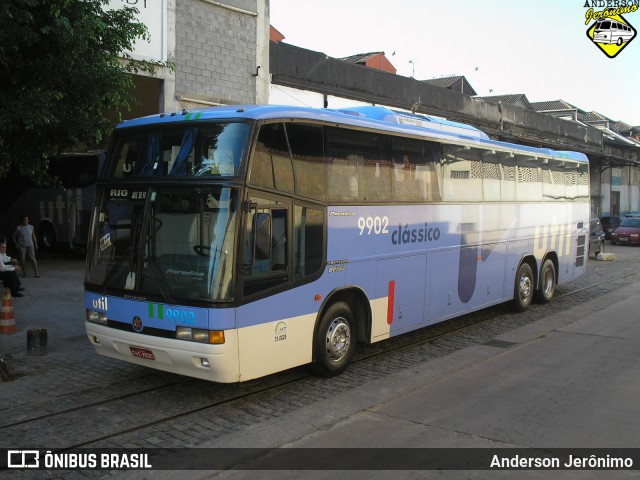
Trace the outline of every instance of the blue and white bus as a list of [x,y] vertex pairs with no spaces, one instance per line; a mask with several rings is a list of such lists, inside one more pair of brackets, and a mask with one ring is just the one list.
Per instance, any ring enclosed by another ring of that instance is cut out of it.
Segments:
[[97,190],[89,243],[85,281],[86,331],[98,354],[162,370],[218,382],[240,382],[309,363],[324,376],[338,375],[347,367],[359,342],[372,343],[508,300],[520,312],[534,301],[549,302],[557,286],[585,273],[589,222],[589,162],[583,154],[501,143],[470,126],[379,107],[363,107],[341,110],[270,106],[228,106],[158,115],[124,122],[116,128]]
[[59,180],[60,186],[38,187],[28,178],[13,173],[0,181],[0,235],[11,238],[17,225],[21,223],[23,217],[28,216],[36,232],[40,249],[49,250],[65,244],[72,250],[85,251],[95,191],[95,184],[104,154],[101,150],[91,152],[63,154],[50,160],[51,174]]

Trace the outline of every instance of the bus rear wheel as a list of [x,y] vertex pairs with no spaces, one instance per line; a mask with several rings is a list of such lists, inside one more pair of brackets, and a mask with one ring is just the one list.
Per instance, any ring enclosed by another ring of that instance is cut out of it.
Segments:
[[354,355],[356,346],[355,320],[352,311],[346,302],[337,302],[329,307],[320,320],[314,342],[314,363],[313,367],[316,373],[323,376],[330,377],[337,375],[345,371]]
[[516,275],[514,289],[514,297],[511,304],[515,311],[522,312],[526,310],[532,303],[534,291],[534,282],[533,271],[528,263],[524,262],[519,267]]
[[554,263],[548,258],[543,264],[540,273],[540,288],[536,294],[536,300],[540,303],[547,303],[551,301],[555,292],[556,286],[556,273]]

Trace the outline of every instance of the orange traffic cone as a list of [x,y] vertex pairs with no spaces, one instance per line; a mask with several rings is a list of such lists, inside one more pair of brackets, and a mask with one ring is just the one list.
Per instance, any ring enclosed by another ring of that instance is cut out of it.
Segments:
[[16,333],[17,329],[15,320],[14,315],[13,304],[10,290],[9,288],[5,288],[4,294],[2,302],[2,307],[0,317],[0,334],[7,334],[7,335]]

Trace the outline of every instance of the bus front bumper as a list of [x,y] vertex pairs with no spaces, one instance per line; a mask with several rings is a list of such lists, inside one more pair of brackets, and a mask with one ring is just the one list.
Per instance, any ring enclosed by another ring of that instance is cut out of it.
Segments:
[[225,330],[225,343],[221,345],[211,345],[202,343],[165,338],[122,331],[94,323],[85,321],[86,334],[98,354],[108,357],[147,367],[178,374],[221,383],[232,383],[240,381],[237,338],[236,330]]

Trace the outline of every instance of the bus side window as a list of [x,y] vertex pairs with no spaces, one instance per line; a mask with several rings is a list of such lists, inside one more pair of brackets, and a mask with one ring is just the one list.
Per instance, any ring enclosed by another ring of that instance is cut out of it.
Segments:
[[440,201],[440,194],[437,177],[435,173],[435,161],[439,154],[439,145],[432,142],[404,138],[392,137],[393,177],[393,198],[397,201]]
[[542,186],[542,177],[540,165],[541,163],[536,157],[525,155],[516,155],[516,161],[517,179],[516,183],[517,185],[516,190],[517,200],[522,201],[543,201]]
[[273,209],[272,212],[272,232],[271,239],[272,243],[271,254],[271,271],[286,271],[287,267],[287,210],[284,209],[278,210]]
[[443,148],[441,160],[444,199],[452,201],[481,201],[483,197],[481,150],[474,148],[451,145]]
[[251,212],[247,215],[243,251],[243,272],[245,277],[244,288],[244,294],[249,295],[285,283],[288,279],[288,209],[275,206],[258,206],[254,203]]
[[346,159],[334,158],[330,165],[329,176],[329,194],[331,199],[340,201],[355,200],[359,199],[358,164],[363,161],[362,157],[354,155],[349,155]]
[[323,246],[324,230],[324,218],[323,211],[319,208],[296,205],[294,209],[294,248],[295,278],[303,278],[315,274],[322,267],[324,258]]
[[252,162],[250,182],[255,185],[273,188],[288,192],[294,192],[294,187],[293,168],[283,124],[277,123],[264,125],[261,127]]
[[262,186],[270,188],[274,188],[273,174],[273,170],[270,156],[268,151],[262,142],[257,142],[253,155],[251,166],[250,183],[257,186]]
[[333,128],[327,128],[327,155],[329,163],[329,200],[334,201],[359,201],[368,202],[385,201],[390,199],[391,185],[391,163],[388,156],[388,140],[386,136],[371,133],[352,130]]
[[563,162],[553,159],[541,164],[542,177],[543,199],[546,201],[551,201],[564,199],[567,197],[567,193],[565,185],[565,174]]
[[255,244],[254,251],[255,259],[254,263],[261,261],[268,261],[271,256],[271,248],[272,244],[271,240],[272,232],[272,226],[271,215],[268,213],[256,213],[255,217],[253,221],[255,226]]
[[327,194],[327,169],[324,156],[323,135],[323,127],[316,125],[290,123],[286,125],[287,135],[293,159],[296,178],[296,194],[325,202]]

